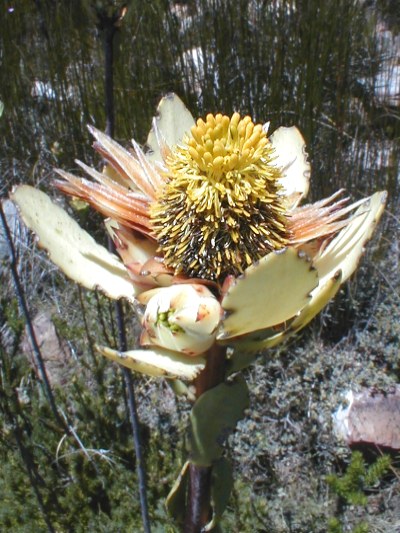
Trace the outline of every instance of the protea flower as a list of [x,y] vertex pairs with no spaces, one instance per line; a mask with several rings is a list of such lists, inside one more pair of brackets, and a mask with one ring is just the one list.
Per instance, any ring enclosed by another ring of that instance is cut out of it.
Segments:
[[[79,178],[60,169],[56,186],[67,194],[84,200],[107,217],[106,225],[124,265],[95,242],[41,193],[26,187],[17,188],[12,194],[27,224],[34,230],[54,261],[73,279],[90,288],[100,287],[112,298],[125,297],[146,306],[144,311],[142,343],[150,348],[129,352],[123,357],[107,349],[101,349],[106,355],[140,371],[156,356],[158,365],[168,374],[192,378],[204,363],[203,357],[213,342],[240,348],[241,353],[255,352],[277,343],[304,326],[324,307],[355,269],[365,245],[383,211],[386,193],[380,192],[350,205],[342,190],[314,204],[300,205],[309,189],[310,168],[302,136],[296,128],[280,128],[268,137],[268,125],[254,124],[250,117],[211,115],[195,121],[178,97],[171,95],[162,99],[144,150],[133,140],[133,149],[127,150],[93,127],[89,128],[95,139],[94,147],[108,163],[102,174],[78,161],[92,179]],[[188,304],[188,299],[204,291],[204,302]],[[168,360],[179,361],[179,371],[162,362]],[[169,321],[178,315],[184,326]],[[196,361],[188,362],[188,356],[196,355]]]

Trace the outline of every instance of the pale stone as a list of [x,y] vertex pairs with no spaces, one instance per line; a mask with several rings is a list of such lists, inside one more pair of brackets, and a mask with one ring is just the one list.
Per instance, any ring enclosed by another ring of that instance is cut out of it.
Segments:
[[373,388],[365,389],[357,393],[349,390],[346,394],[347,406],[339,408],[333,416],[335,431],[349,446],[369,446],[369,447],[390,449],[394,451],[400,450],[400,385],[395,385],[384,392]]

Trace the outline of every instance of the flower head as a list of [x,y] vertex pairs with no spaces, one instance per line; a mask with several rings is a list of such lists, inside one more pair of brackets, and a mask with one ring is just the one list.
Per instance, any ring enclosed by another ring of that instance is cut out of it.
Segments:
[[151,221],[154,234],[166,265],[189,276],[221,281],[229,274],[238,275],[253,263],[271,251],[283,248],[289,241],[288,223],[279,181],[282,171],[274,162],[274,150],[261,124],[255,125],[248,116],[241,118],[237,112],[232,117],[208,114],[205,122],[200,118],[180,144],[166,157],[165,183],[151,207]]
[[[79,178],[60,169],[56,186],[68,194],[86,201],[107,217],[106,225],[123,263],[118,265],[114,256],[99,248],[87,234],[54,209],[46,225],[38,205],[42,203],[49,214],[49,202],[37,191],[33,193],[23,186],[12,194],[28,225],[35,230],[55,261],[69,276],[90,288],[98,286],[113,298],[123,296],[146,305],[143,321],[142,345],[150,345],[157,357],[166,350],[173,354],[200,354],[207,351],[214,342],[228,344],[244,351],[256,351],[279,342],[308,323],[326,304],[355,269],[364,247],[383,210],[386,194],[382,192],[350,205],[342,190],[314,204],[300,205],[309,188],[310,167],[303,138],[296,128],[280,128],[268,137],[268,125],[254,124],[249,116],[216,114],[196,121],[176,95],[168,95],[161,102],[144,150],[133,140],[130,152],[94,127],[89,128],[95,139],[94,147],[108,163],[102,174],[78,161],[92,179]],[[73,227],[73,239],[69,231],[65,238],[73,245],[66,252],[60,241],[60,227],[66,232],[68,226]],[[87,270],[92,261],[94,276]],[[56,233],[54,221],[61,219]],[[200,312],[206,308],[208,319]],[[180,358],[177,366],[182,373]]]

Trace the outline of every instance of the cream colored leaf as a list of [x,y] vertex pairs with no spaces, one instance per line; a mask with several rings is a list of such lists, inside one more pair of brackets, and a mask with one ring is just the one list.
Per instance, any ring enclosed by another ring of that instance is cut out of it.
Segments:
[[85,231],[61,208],[51,201],[47,195],[40,191],[27,185],[22,185],[13,189],[10,197],[17,206],[24,222],[37,236],[39,246],[47,251],[52,262],[56,264],[69,278],[89,289],[99,288],[109,297],[115,299],[124,297],[130,300],[134,298],[136,291],[125,268],[118,258],[101,246]]
[[336,294],[343,282],[343,276],[341,271],[338,272],[324,284],[320,284],[311,294],[310,302],[306,305],[297,317],[295,318],[290,327],[291,332],[295,333],[307,325],[316,315],[320,313],[323,309]]
[[249,365],[252,361],[247,354],[254,354],[275,346],[279,344],[303,328],[323,309],[336,294],[340,287],[342,279],[340,270],[334,277],[326,282],[324,286],[319,286],[312,291],[310,301],[296,317],[292,321],[288,322],[286,327],[280,332],[276,332],[272,329],[257,332],[236,341],[230,341],[230,345],[233,349],[232,361],[230,371],[237,371]]
[[157,347],[153,347],[148,349],[140,349],[124,352],[120,352],[104,346],[96,346],[97,351],[109,359],[135,371],[153,377],[176,378],[189,380],[193,380],[205,368],[205,359],[201,357],[187,357],[172,351]]
[[261,259],[258,263],[247,268],[245,272],[228,291],[222,302],[222,306],[226,313],[226,317],[223,321],[217,339],[223,340],[280,324],[291,318],[301,311],[308,304],[310,297],[310,293],[318,284],[318,276],[316,271],[305,256],[299,255],[295,249],[286,249],[276,253],[271,253]]
[[162,163],[164,159],[162,153],[164,143],[170,148],[177,144],[181,143],[185,133],[190,134],[190,128],[195,124],[195,120],[180,98],[171,92],[160,101],[157,111],[157,115],[153,120],[153,124],[146,141],[146,145],[149,150],[145,155],[152,163],[157,162]]
[[370,238],[374,230],[377,223],[383,212],[386,200],[387,194],[384,190],[383,192],[377,192],[357,209],[348,225],[338,233],[338,234],[314,259],[313,264],[316,267],[323,284],[324,279],[332,277],[339,268],[342,272],[342,282],[346,281],[355,270],[362,254],[366,243]]
[[287,128],[283,127],[278,128],[269,138],[275,150],[274,156],[277,158],[273,162],[282,169],[283,176],[280,180],[285,196],[287,196],[290,203],[290,207],[295,207],[303,197],[307,195],[309,187],[311,168],[310,164],[307,159],[307,153],[304,139],[299,130],[295,126]]

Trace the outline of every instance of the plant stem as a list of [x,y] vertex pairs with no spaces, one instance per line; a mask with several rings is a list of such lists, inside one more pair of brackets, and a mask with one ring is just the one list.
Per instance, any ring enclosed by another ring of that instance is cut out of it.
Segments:
[[190,463],[189,470],[188,505],[184,533],[200,533],[211,517],[210,493],[211,485],[211,473],[212,467],[201,467],[191,464]]
[[[188,490],[186,516],[184,528],[184,533],[200,533],[211,518],[211,480],[212,466],[206,467],[201,467],[190,463],[189,472],[189,486]],[[224,381],[225,377],[226,348],[214,344],[208,352],[206,356],[206,366],[195,382],[196,392],[197,399],[208,390],[216,386]]]

